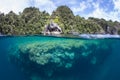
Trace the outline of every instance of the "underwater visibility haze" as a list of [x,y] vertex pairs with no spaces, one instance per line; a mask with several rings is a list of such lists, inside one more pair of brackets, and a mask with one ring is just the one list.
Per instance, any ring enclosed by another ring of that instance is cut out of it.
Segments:
[[0,36],[0,80],[120,80],[120,38],[105,38],[93,39],[75,38],[63,37],[43,36]]

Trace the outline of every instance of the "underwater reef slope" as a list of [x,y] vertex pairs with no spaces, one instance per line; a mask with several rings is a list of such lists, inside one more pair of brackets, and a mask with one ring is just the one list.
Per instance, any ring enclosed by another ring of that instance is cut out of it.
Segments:
[[[23,42],[18,43],[17,42],[15,46],[11,46],[9,49],[9,60],[13,63],[20,67],[21,70],[28,75],[30,80],[81,80],[88,80],[85,76],[89,74],[90,79],[92,80],[91,76],[95,76],[97,70],[101,64],[103,64],[105,59],[111,54],[112,54],[112,47],[114,43],[112,43],[110,39],[107,39],[107,41],[104,39],[98,39],[100,40],[94,39],[89,40],[87,39],[68,38],[47,37],[49,38],[46,37],[46,40],[42,38],[39,39],[41,40],[35,40],[27,42],[27,41],[23,43]],[[91,73],[92,71],[92,75]]]

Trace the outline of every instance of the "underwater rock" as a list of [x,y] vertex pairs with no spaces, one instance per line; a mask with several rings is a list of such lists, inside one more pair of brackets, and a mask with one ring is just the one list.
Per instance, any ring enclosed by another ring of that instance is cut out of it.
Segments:
[[[80,66],[82,62],[83,63],[82,66],[87,64],[94,65],[101,64],[104,60],[111,52],[110,50],[111,46],[107,46],[106,43],[102,42],[89,41],[89,43],[85,41],[73,40],[58,41],[60,40],[53,42],[52,41],[38,42],[31,43],[18,45],[16,50],[10,52],[9,56],[11,61],[14,62],[23,68],[24,68],[24,71],[26,71],[30,74],[33,73],[37,74],[41,74],[47,77],[51,77],[55,75],[57,74],[55,73],[62,74],[64,72],[68,71],[68,72],[70,71],[77,66]],[[31,78],[34,79],[36,78]],[[99,46],[100,45],[102,46]],[[104,53],[101,53],[102,52]],[[84,62],[85,61],[87,62]]]
[[[65,68],[65,64],[66,66],[67,62],[72,63],[74,58],[74,53],[68,52],[68,51],[67,49],[65,53],[64,50],[67,48],[63,49],[62,50],[62,45],[60,46],[57,44],[56,43],[52,44],[48,43],[50,44],[46,43],[32,43],[34,44],[29,44],[23,47],[24,46],[19,47],[20,55],[23,56],[27,55],[26,59],[29,59],[27,60],[35,63],[41,66],[42,66],[46,65],[50,63],[54,64],[54,66],[59,67],[57,66]],[[61,64],[62,62],[62,66]],[[48,45],[45,45],[46,44]]]

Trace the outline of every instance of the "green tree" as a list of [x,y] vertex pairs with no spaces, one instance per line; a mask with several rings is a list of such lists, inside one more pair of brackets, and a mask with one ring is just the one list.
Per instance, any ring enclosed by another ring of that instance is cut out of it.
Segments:
[[57,17],[55,16],[59,17],[59,22],[63,24],[62,28],[64,33],[67,33],[71,31],[74,24],[74,15],[72,11],[69,7],[65,6],[60,6],[55,10],[57,11],[53,11],[52,15],[52,19],[53,18]]

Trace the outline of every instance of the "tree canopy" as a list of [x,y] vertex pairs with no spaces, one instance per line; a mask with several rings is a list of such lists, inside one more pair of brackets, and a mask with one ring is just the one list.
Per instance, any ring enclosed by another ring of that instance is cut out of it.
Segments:
[[62,28],[63,34],[71,33],[73,32],[84,33],[88,33],[92,34],[97,33],[108,34],[120,34],[120,22],[116,21],[108,20],[110,21],[108,21],[104,19],[100,19],[92,17],[90,17],[87,19],[84,18],[78,15],[74,15],[71,9],[67,6],[63,5],[64,6],[59,6],[56,10],[52,12],[52,15],[51,15],[45,11],[40,11],[38,8],[34,7],[29,7],[24,9],[23,12],[18,13],[20,14],[17,14],[12,11],[11,10],[8,14],[0,13],[0,33],[6,35],[28,35],[41,34],[44,29],[44,26],[50,22],[50,18],[51,19],[56,23]]

